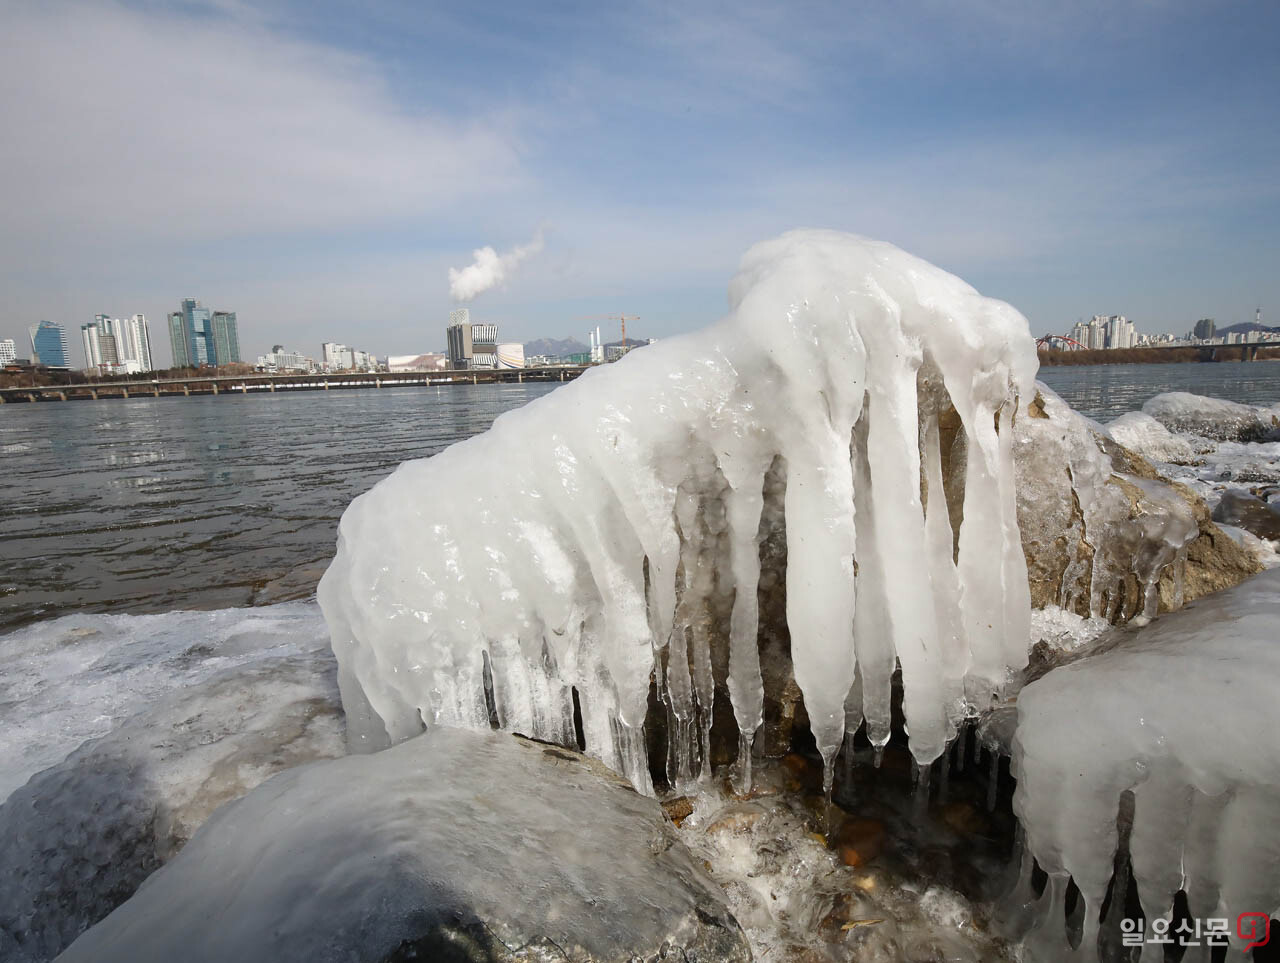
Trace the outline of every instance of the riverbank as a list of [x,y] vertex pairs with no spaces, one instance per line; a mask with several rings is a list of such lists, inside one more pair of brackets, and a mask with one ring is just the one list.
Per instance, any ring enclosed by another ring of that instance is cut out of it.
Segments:
[[1096,349],[1082,349],[1068,350],[1039,348],[1038,355],[1041,366],[1076,366],[1130,364],[1152,364],[1227,361],[1241,362],[1242,352],[1248,349],[1255,360],[1280,360],[1280,346],[1240,345],[1236,346],[1208,345],[1164,348]]

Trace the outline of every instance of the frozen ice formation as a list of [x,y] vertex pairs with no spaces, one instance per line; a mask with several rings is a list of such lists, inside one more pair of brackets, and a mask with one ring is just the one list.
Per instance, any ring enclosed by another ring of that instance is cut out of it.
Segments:
[[1151,461],[1180,464],[1192,464],[1196,462],[1198,453],[1196,448],[1187,437],[1175,434],[1150,415],[1141,411],[1129,411],[1105,425],[1106,431],[1115,441]]
[[1280,571],[1273,570],[1159,619],[1108,652],[1050,672],[1020,692],[1013,760],[1018,781],[1013,806],[1025,830],[1027,850],[1051,877],[1036,911],[1038,927],[1028,940],[1028,959],[1059,960],[1066,950],[1063,898],[1069,877],[1079,889],[1085,906],[1079,959],[1094,959],[1100,929],[1118,929],[1125,900],[1114,899],[1109,920],[1099,918],[1109,881],[1116,870],[1115,892],[1124,893],[1131,873],[1146,921],[1170,915],[1177,891],[1184,891],[1191,919],[1231,918],[1248,911],[1274,915],[1280,907],[1280,750],[1273,736],[1280,728],[1280,703],[1274,690],[1280,671],[1276,626],[1280,618]]
[[1221,441],[1259,441],[1280,430],[1280,410],[1255,406],[1183,392],[1172,392],[1155,396],[1144,403],[1142,410],[1172,431],[1191,433]]
[[1096,616],[1111,621],[1154,617],[1161,603],[1161,581],[1166,583],[1166,608],[1177,609],[1183,602],[1182,580],[1189,546],[1200,534],[1200,526],[1189,500],[1164,481],[1119,470],[1104,428],[1073,411],[1049,387],[1037,382],[1038,405],[1029,417],[1018,419],[1014,430],[1019,521],[1033,585],[1052,587],[1057,597],[1037,599],[1037,605],[1053,604],[1083,616]]
[[570,752],[500,734],[439,727],[379,754],[350,756],[288,769],[214,814],[180,854],[145,881],[136,894],[59,956],[62,963],[117,961],[136,963],[377,963],[390,960],[483,960],[496,963],[700,960],[749,963],[750,947],[716,887],[681,843],[656,802],[638,795],[602,765]]
[[890,676],[901,665],[912,750],[922,764],[939,756],[971,701],[982,707],[1027,657],[1029,597],[1016,517],[1012,449],[1014,413],[1032,389],[1036,360],[1026,321],[1016,310],[892,245],[836,232],[796,231],[752,247],[731,285],[729,316],[703,332],[662,341],[497,419],[491,429],[428,460],[410,461],[350,506],[341,521],[337,553],[318,592],[332,639],[353,748],[376,749],[437,724],[515,730],[545,740],[573,742],[576,698],[586,749],[644,789],[650,787],[644,735],[651,680],[671,713],[669,770],[676,785],[688,785],[706,754],[713,696],[711,646],[727,639],[729,690],[744,762],[763,713],[757,642],[762,518],[785,517],[787,621],[795,676],[828,771],[845,733],[866,720],[873,741],[889,738]]

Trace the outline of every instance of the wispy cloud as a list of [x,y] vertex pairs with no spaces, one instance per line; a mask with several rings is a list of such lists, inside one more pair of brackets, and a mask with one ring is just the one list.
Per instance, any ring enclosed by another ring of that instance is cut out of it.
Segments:
[[0,105],[0,129],[19,134],[4,137],[0,152],[0,197],[10,234],[75,240],[77,230],[159,238],[224,237],[266,232],[328,231],[428,213],[482,191],[487,194],[520,184],[522,174],[515,138],[506,124],[395,103],[376,65],[359,56],[274,33],[251,17],[143,12],[113,4],[21,5],[6,16],[5,56],[0,57],[0,85],[8,92]]

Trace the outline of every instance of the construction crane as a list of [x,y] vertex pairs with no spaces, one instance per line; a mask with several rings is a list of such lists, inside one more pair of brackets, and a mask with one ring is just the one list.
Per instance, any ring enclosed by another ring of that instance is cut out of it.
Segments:
[[621,321],[622,344],[624,352],[626,351],[628,346],[626,334],[626,322],[629,320],[640,320],[639,316],[628,316],[624,314],[616,315],[577,318],[575,321]]

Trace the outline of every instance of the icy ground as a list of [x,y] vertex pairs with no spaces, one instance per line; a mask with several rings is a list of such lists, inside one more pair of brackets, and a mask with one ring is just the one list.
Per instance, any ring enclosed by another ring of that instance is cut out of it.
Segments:
[[296,655],[329,661],[327,631],[315,603],[287,603],[259,608],[141,615],[71,615],[25,627],[0,638],[0,802],[35,773],[57,763],[87,739],[103,736],[168,692],[205,681],[224,670],[275,657]]

